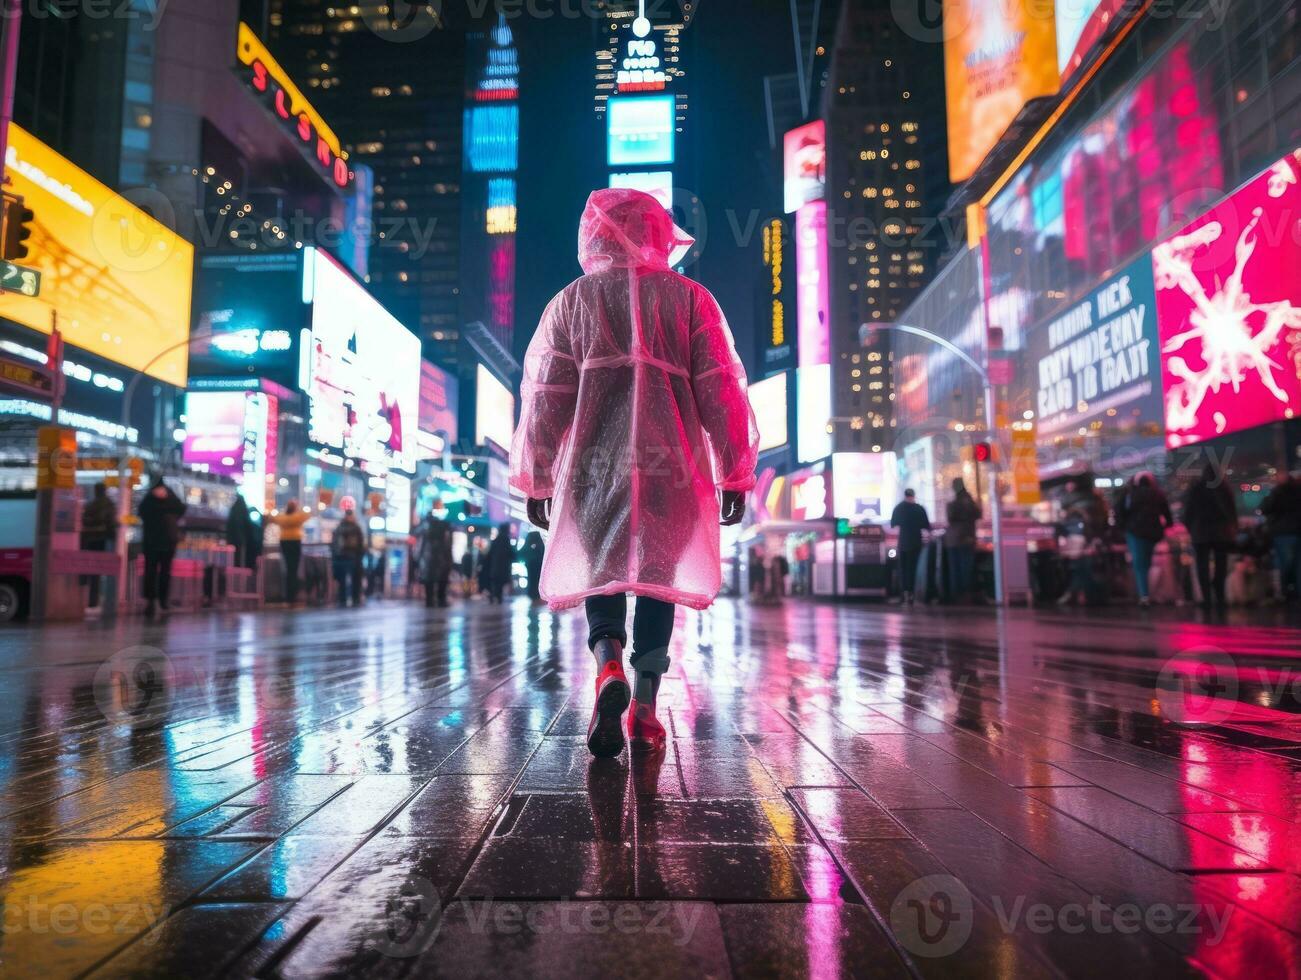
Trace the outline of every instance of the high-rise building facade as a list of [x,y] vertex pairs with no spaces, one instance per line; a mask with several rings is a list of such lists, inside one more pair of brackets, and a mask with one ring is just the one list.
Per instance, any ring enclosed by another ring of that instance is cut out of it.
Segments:
[[860,342],[861,325],[893,323],[933,274],[946,242],[936,219],[948,190],[944,157],[943,68],[939,45],[920,42],[901,29],[888,4],[842,4],[831,53],[822,104],[826,126],[827,224],[833,425],[833,446],[838,451],[880,451],[891,448],[896,383],[890,334],[866,332],[867,343]]
[[331,6],[316,0],[269,0],[267,20],[271,46],[286,68],[303,81],[308,95],[345,135],[349,162],[370,166],[374,174],[374,228],[368,282],[373,292],[398,318],[418,332],[428,354],[445,364],[457,360],[461,318],[460,275],[462,144],[462,112],[466,76],[464,8],[451,4],[414,7],[400,19],[382,2]]

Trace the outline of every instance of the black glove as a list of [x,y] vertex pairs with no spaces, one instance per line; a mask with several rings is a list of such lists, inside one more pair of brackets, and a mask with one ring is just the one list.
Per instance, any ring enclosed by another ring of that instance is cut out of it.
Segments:
[[550,514],[552,498],[548,497],[544,499],[528,498],[526,506],[526,512],[530,523],[545,530],[549,530],[550,524]]
[[724,490],[721,494],[721,516],[720,525],[727,526],[738,524],[743,518],[745,511],[745,491],[738,491]]

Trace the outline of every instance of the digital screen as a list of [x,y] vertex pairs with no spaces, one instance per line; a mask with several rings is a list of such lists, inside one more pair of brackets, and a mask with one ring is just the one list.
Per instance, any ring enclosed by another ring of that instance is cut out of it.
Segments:
[[409,534],[411,530],[411,480],[397,473],[391,473],[386,476],[385,515],[385,528],[390,534]]
[[517,170],[519,137],[519,107],[514,104],[502,105],[475,105],[465,111],[464,122],[464,140],[467,169],[473,172],[501,172]]
[[260,392],[222,391],[192,391],[185,394],[185,439],[182,446],[182,459],[186,464],[200,466],[207,472],[238,477],[239,491],[249,506],[260,511],[267,507],[267,477],[275,472],[278,443],[278,398]]
[[833,516],[854,521],[877,521],[888,517],[899,498],[897,487],[897,466],[894,452],[864,453],[845,452],[832,454],[832,498],[834,502]]
[[611,173],[609,184],[610,188],[630,188],[650,194],[667,210],[671,210],[673,201],[673,175],[671,171]]
[[300,351],[302,387],[309,397],[308,440],[341,451],[347,456],[412,472],[417,458],[416,426],[420,402],[420,339],[410,332],[327,254],[311,247],[305,250],[304,297],[312,302],[311,327]]
[[832,413],[831,372],[829,363],[797,368],[796,378],[797,396],[796,416],[797,420],[797,447],[799,462],[810,462],[824,458],[832,452],[832,438],[828,428]]
[[1055,21],[1058,68],[1063,81],[1075,71],[1112,24],[1117,14],[1125,4],[1126,0],[1074,0],[1055,4]]
[[790,506],[791,518],[796,521],[819,520],[831,518],[833,509],[831,474],[827,472],[823,464],[812,469],[793,474],[790,479]]
[[673,95],[633,97],[614,96],[607,100],[607,144],[608,162],[610,166],[669,164],[674,162],[675,102]]
[[298,340],[309,319],[299,286],[301,252],[293,251],[286,253],[261,253],[206,255],[199,260],[194,291],[194,330],[191,338],[189,372],[191,379],[218,377],[268,378],[288,388],[298,388]]
[[798,363],[800,367],[830,363],[829,299],[829,276],[826,232],[827,208],[825,200],[806,204],[796,212],[795,225],[796,276],[797,290],[796,300],[798,341]]
[[443,432],[448,443],[456,443],[457,437],[458,380],[454,375],[426,360],[421,360],[420,394],[418,423],[420,430],[431,433]]
[[509,450],[514,429],[514,396],[484,365],[478,364],[476,374],[476,444],[492,443],[504,450]]
[[951,180],[956,184],[970,177],[1029,99],[1056,93],[1059,84],[1054,20],[1036,0],[1008,0],[996,3],[985,0],[943,0],[945,78]]
[[783,446],[788,442],[788,394],[787,373],[783,372],[749,385],[748,394],[759,431],[759,452]]
[[18,127],[10,124],[5,169],[12,182],[6,189],[22,197],[35,215],[27,244],[31,254],[20,263],[42,273],[40,293],[36,298],[7,292],[2,303],[4,317],[49,335],[55,313],[65,342],[182,388],[186,382],[194,246]]
[[786,213],[793,213],[809,202],[823,199],[825,190],[826,145],[824,120],[817,120],[787,132],[784,136],[783,146],[784,178],[784,209]]
[[1279,420],[1294,418],[1301,403],[1301,274],[1301,241],[1293,234],[1279,234],[1301,214],[1301,154],[1301,149],[1281,160],[1198,219],[1157,245],[1152,252],[1164,390],[1167,447],[1173,448]]
[[936,518],[939,513],[937,506],[936,487],[937,479],[934,448],[934,436],[927,435],[906,445],[897,454],[896,467],[900,497],[903,490],[912,489],[916,492],[916,502],[925,508],[930,518]]
[[1109,429],[1133,430],[1161,421],[1161,392],[1158,372],[1157,321],[1150,257],[1144,256],[1118,272],[1065,311],[1030,330],[1026,344],[1035,388],[1035,407],[1038,432],[1048,436],[1072,431],[1091,419],[1104,417]]

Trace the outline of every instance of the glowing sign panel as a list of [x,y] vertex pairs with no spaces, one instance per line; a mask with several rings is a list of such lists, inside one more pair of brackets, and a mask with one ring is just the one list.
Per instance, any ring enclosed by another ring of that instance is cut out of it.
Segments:
[[786,132],[783,143],[784,173],[784,208],[787,213],[794,212],[809,202],[822,199],[825,191],[826,143],[824,120],[818,120]]
[[1280,234],[1301,210],[1301,153],[1299,149],[1261,174],[1209,212],[1154,248],[1152,256],[1162,358],[1167,445],[1172,448],[1295,416],[1301,403],[1301,241],[1293,234]]
[[785,445],[788,441],[787,408],[787,373],[783,372],[749,385],[748,393],[760,435],[759,452]]
[[608,161],[611,166],[630,165],[670,164],[674,162],[675,102],[673,95],[635,97],[612,97],[607,101]]

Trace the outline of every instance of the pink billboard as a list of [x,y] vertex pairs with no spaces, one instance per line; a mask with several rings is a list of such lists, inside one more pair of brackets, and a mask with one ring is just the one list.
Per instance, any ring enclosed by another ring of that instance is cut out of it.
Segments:
[[809,202],[822,199],[825,191],[826,138],[824,121],[816,120],[785,133],[783,141],[784,187],[784,210],[788,213],[795,212]]
[[1301,210],[1301,153],[1300,149],[1269,168],[1209,212],[1155,247],[1152,256],[1156,293],[1168,447],[1173,448],[1295,416],[1301,402],[1301,240],[1296,231]]
[[827,209],[825,200],[805,204],[796,212],[795,223],[797,299],[798,364],[800,368],[830,363],[828,262],[826,225]]

